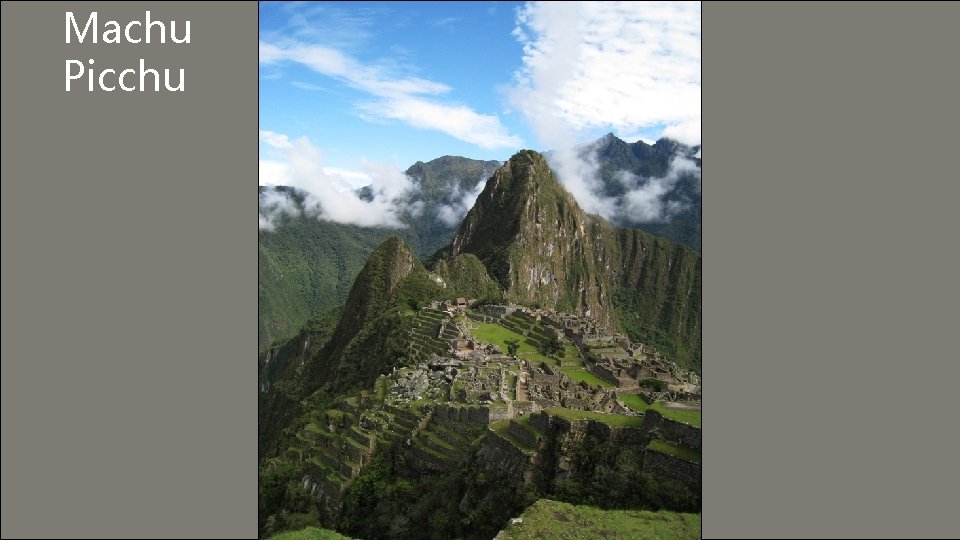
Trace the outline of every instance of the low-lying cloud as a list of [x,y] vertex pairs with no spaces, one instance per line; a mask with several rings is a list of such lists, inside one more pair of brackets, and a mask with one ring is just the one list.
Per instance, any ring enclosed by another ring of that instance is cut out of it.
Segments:
[[[457,183],[450,194],[431,193],[431,203],[424,202],[419,181],[393,166],[368,161],[363,164],[362,172],[324,166],[322,152],[305,137],[291,139],[286,135],[270,131],[260,131],[262,154],[259,164],[260,186],[287,186],[296,189],[303,200],[295,203],[288,192],[269,189],[260,192],[259,228],[266,231],[274,230],[281,216],[306,215],[313,218],[354,225],[372,227],[405,228],[412,219],[420,218],[429,209],[429,217],[449,227],[457,226],[475,202],[485,185],[485,176],[478,177],[474,187],[463,188]],[[358,189],[362,184],[364,194]]]
[[626,171],[617,171],[616,178],[627,191],[614,205],[611,217],[633,223],[667,222],[678,213],[688,208],[690,202],[668,198],[684,174],[691,174],[700,179],[700,170],[694,161],[682,156],[675,156],[666,175],[658,178],[643,178]]
[[[274,159],[260,159],[260,184],[266,186],[288,186],[296,188],[305,194],[303,213],[322,219],[348,224],[399,228],[404,226],[400,218],[403,212],[417,210],[402,204],[403,197],[414,189],[414,183],[406,174],[391,166],[370,162],[363,163],[363,174],[368,178],[373,197],[368,199],[359,197],[356,185],[334,169],[324,169],[321,152],[305,137],[291,140],[285,135],[267,131],[260,131],[260,139],[269,149]],[[292,207],[277,203],[277,198],[286,195],[274,192],[274,196],[265,200],[261,195],[260,212],[261,229],[273,228],[277,215],[293,212]],[[277,207],[271,210],[270,203]]]
[[456,226],[460,224],[467,213],[473,206],[485,186],[482,177],[472,190],[462,190],[459,185],[455,187],[454,192],[450,195],[451,202],[447,204],[442,204],[438,206],[436,213],[437,219],[449,227]]
[[275,229],[276,221],[283,215],[293,216],[300,211],[294,202],[287,194],[272,190],[265,190],[260,193],[259,198],[259,230],[271,231]]

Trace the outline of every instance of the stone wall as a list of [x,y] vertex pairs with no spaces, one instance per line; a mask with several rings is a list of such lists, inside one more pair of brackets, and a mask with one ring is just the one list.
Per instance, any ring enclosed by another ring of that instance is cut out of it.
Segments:
[[523,415],[527,415],[538,412],[542,409],[536,402],[532,401],[513,401],[512,404],[513,409],[515,412],[515,416]]
[[643,428],[648,432],[657,429],[663,436],[664,440],[696,451],[701,451],[702,436],[702,432],[700,428],[674,420],[663,417],[661,414],[654,410],[646,410]]
[[446,405],[438,405],[433,408],[433,413],[434,417],[442,421],[452,423],[461,423],[466,422],[478,425],[485,425],[492,421],[491,417],[496,409],[492,409],[489,407],[458,407]]
[[497,305],[484,305],[477,309],[480,311],[495,317],[502,317],[507,316],[515,312],[516,308],[515,306]]
[[527,321],[531,323],[538,323],[540,319],[539,314],[533,313],[526,310],[517,310],[515,313],[518,317]]
[[[618,378],[610,369],[603,365],[594,363],[587,363],[586,366],[587,370],[598,377],[615,386],[620,386],[620,381]],[[588,356],[596,356],[589,352]]]
[[511,479],[521,479],[525,477],[530,460],[530,455],[524,452],[513,444],[496,433],[492,429],[488,429],[484,440],[476,455],[478,465],[497,477]]
[[505,407],[492,407],[488,408],[488,419],[489,423],[512,418],[516,415],[514,404],[515,402],[509,401]]
[[545,411],[537,414],[530,415],[529,420],[530,424],[536,429],[540,431],[545,433],[549,430],[550,422],[550,417]]
[[510,420],[508,427],[508,432],[515,437],[523,444],[531,448],[536,448],[539,442],[539,438],[519,424],[514,420]]
[[492,323],[497,321],[494,318],[488,315],[485,315],[472,312],[467,312],[466,314],[468,318],[477,322],[481,322]]
[[684,485],[695,493],[700,493],[702,484],[701,480],[702,474],[702,469],[700,464],[671,455],[651,450],[645,450],[643,461],[643,471],[655,478],[662,479],[674,480]]

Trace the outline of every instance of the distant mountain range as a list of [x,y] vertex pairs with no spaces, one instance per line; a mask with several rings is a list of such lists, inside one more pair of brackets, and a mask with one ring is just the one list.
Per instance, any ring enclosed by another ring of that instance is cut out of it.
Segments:
[[[428,162],[417,162],[405,171],[417,187],[403,201],[400,217],[404,228],[364,227],[323,220],[302,213],[304,194],[287,187],[260,187],[261,196],[272,190],[286,194],[300,211],[279,218],[273,230],[261,230],[259,234],[259,344],[262,349],[275,340],[293,336],[312,315],[343,304],[366,259],[381,242],[394,235],[400,236],[419,259],[427,259],[455,239],[468,205],[502,163],[495,161],[482,161],[453,156],[445,156]],[[671,174],[671,164],[677,156],[686,158],[700,168],[699,147],[688,147],[668,139],[662,139],[652,146],[641,141],[629,144],[610,134],[579,149],[582,157],[596,159],[600,195],[617,201],[627,200],[629,193],[644,190],[647,185]],[[700,251],[700,175],[686,171],[673,177],[670,182],[657,184],[658,203],[677,209],[664,221],[643,221],[630,213],[628,205],[610,219],[613,224],[645,231]],[[362,188],[357,195],[368,200],[375,196],[370,188]],[[557,297],[562,306],[582,301],[572,297]]]
[[[688,146],[664,137],[651,146],[642,141],[626,143],[610,133],[595,142],[583,147],[581,153],[586,155],[594,152],[602,185],[602,195],[620,201],[631,191],[647,189],[645,194],[656,197],[658,205],[674,209],[665,220],[652,221],[628,212],[611,218],[612,223],[624,227],[637,228],[685,245],[697,251],[701,250],[701,169],[700,145]],[[690,170],[677,170],[670,167],[678,157],[686,160]],[[668,182],[657,182],[664,178],[668,178]]]

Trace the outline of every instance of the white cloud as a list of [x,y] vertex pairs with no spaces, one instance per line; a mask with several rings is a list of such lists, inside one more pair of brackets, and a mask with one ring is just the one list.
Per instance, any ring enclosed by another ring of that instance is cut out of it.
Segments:
[[336,167],[323,167],[323,171],[327,174],[332,175],[337,175],[347,180],[355,187],[359,188],[370,184],[372,181],[371,177],[367,174],[363,172]]
[[628,190],[617,205],[616,212],[618,216],[631,222],[660,222],[667,221],[674,215],[687,207],[685,203],[675,200],[665,201],[664,197],[672,190],[682,176],[687,173],[694,174],[699,176],[700,170],[692,160],[679,156],[675,156],[671,163],[666,176],[659,178],[640,178],[626,171],[618,171],[618,178]]
[[[626,211],[622,203],[601,195],[601,182],[594,152],[577,151],[582,138],[601,129],[625,133],[639,133],[664,128],[664,133],[688,144],[699,144],[700,108],[700,6],[699,2],[530,2],[518,10],[514,34],[523,46],[523,67],[515,74],[516,84],[507,92],[512,106],[522,112],[543,146],[552,150],[549,159],[560,180],[586,211],[612,218]],[[663,216],[665,211],[650,201],[659,199],[662,186],[652,182],[629,199],[629,209],[639,216]]]
[[686,122],[670,125],[665,128],[663,132],[663,136],[672,138],[682,143],[693,146],[701,143],[701,120],[697,119]]
[[290,148],[292,145],[289,139],[286,135],[264,130],[259,130],[259,136],[260,140],[269,146],[276,149],[283,149]]
[[[303,137],[292,140],[285,135],[261,130],[259,139],[276,152],[276,159],[261,159],[259,163],[260,184],[270,186],[284,185],[294,187],[306,193],[304,208],[307,213],[321,219],[364,226],[404,227],[399,217],[406,207],[401,203],[402,197],[415,188],[412,180],[402,172],[390,166],[369,162],[364,163],[362,172],[351,171],[345,174],[342,170],[323,166],[322,153],[307,138]],[[261,195],[260,228],[272,228],[278,215],[291,212],[291,207],[278,204],[275,198],[265,200]],[[372,201],[363,200],[356,194],[356,182],[361,178],[372,188],[374,196]]]
[[260,64],[270,65],[293,61],[305,66],[320,74],[334,78],[373,97],[373,101],[357,105],[361,112],[404,122],[416,128],[436,130],[486,149],[516,148],[522,145],[522,139],[508,132],[497,116],[481,114],[462,104],[440,102],[433,98],[449,93],[452,89],[446,84],[417,77],[396,77],[379,66],[366,65],[339,50],[322,45],[291,42],[276,44],[261,41],[259,45]]
[[271,190],[267,190],[259,194],[259,229],[268,231],[272,231],[275,227],[276,220],[283,214],[292,215],[298,211],[293,202],[284,194]]
[[482,178],[470,191],[462,191],[458,184],[451,195],[451,203],[438,206],[436,214],[437,219],[448,226],[452,227],[460,224],[467,213],[473,206],[486,185]]
[[375,102],[359,105],[362,111],[377,116],[404,121],[414,127],[441,131],[456,138],[476,145],[486,149],[507,148],[518,149],[522,144],[522,140],[506,131],[496,116],[482,115],[465,106],[441,104],[423,99],[406,96],[392,98],[386,98]]
[[319,85],[304,82],[300,81],[294,81],[289,84],[295,87],[303,90],[312,91],[322,91],[326,89]]
[[[625,131],[660,125],[686,125],[700,120],[700,44],[700,3],[696,2],[543,2],[527,4],[518,11],[516,35],[524,47],[523,67],[517,75],[518,83],[512,96],[534,125],[538,122],[529,112],[533,104],[537,115],[545,110],[558,117],[573,130],[602,127]],[[692,129],[685,129],[683,134],[692,134]]]

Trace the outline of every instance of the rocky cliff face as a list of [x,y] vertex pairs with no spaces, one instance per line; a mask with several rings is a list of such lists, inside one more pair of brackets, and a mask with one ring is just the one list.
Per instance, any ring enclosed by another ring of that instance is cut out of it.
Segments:
[[355,377],[348,377],[352,383],[364,379],[372,380],[378,372],[372,368],[367,370],[354,361],[358,342],[373,341],[365,346],[372,360],[386,364],[390,363],[393,359],[389,351],[388,334],[397,329],[385,328],[380,331],[371,331],[371,324],[383,314],[394,299],[401,282],[413,275],[426,279],[426,270],[408,245],[400,237],[392,237],[380,244],[370,256],[354,283],[349,294],[340,319],[327,346],[308,365],[304,380],[309,391],[324,382],[329,383],[346,380],[345,365]]
[[[587,214],[558,182],[543,156],[525,149],[514,156],[492,176],[463,222],[452,244],[451,254],[472,253],[479,258],[502,287],[507,300],[523,304],[579,313],[593,317],[613,329],[625,330],[636,340],[658,345],[682,364],[699,366],[700,290],[700,255],[693,250],[635,229],[615,228],[599,216]],[[657,341],[670,341],[669,347]]]
[[467,215],[453,243],[453,254],[472,253],[478,256],[505,291],[508,299],[522,304],[572,308],[578,312],[587,313],[608,324],[613,322],[609,293],[610,283],[600,271],[604,262],[604,254],[597,250],[598,223],[582,211],[570,194],[560,186],[543,157],[533,151],[521,151],[490,178],[475,205]]
[[[671,436],[679,427],[665,426],[659,416],[636,426],[612,426],[597,420],[571,420],[542,411],[525,419],[512,420],[509,429],[489,429],[470,463],[474,474],[470,477],[484,479],[469,485],[460,506],[466,508],[490,507],[490,498],[504,498],[507,507],[511,502],[522,507],[522,497],[511,500],[518,493],[535,493],[539,496],[558,496],[599,506],[642,505],[664,506],[683,511],[699,511],[700,462],[655,452],[646,448],[656,432],[668,431]],[[685,425],[687,441],[699,447],[700,429]]]

